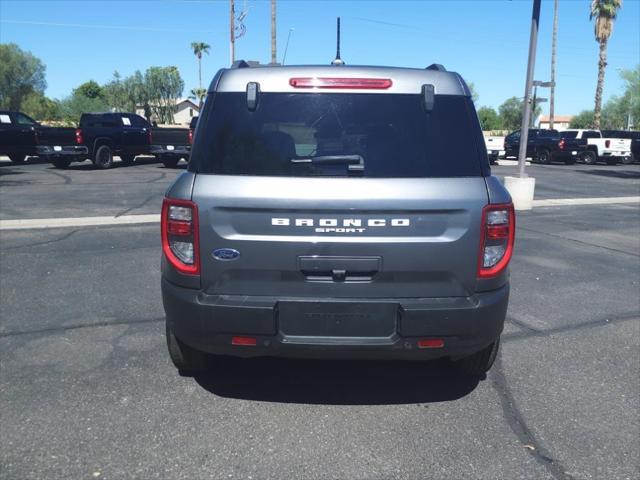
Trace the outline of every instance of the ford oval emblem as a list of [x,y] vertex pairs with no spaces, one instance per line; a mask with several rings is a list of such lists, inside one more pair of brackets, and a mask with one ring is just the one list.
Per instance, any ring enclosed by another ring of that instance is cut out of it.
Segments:
[[215,250],[214,250],[212,254],[215,259],[225,261],[229,261],[237,259],[240,255],[240,252],[234,249],[228,248],[220,248]]

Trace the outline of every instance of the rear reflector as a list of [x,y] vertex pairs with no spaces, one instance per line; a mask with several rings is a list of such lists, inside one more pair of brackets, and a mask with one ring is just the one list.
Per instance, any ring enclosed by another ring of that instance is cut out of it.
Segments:
[[309,88],[332,89],[389,89],[392,85],[392,80],[379,78],[350,78],[320,77],[299,77],[295,78],[290,78],[289,83],[293,88]]
[[257,344],[257,340],[255,337],[235,336],[231,338],[231,343],[232,345],[241,346],[256,346]]
[[418,348],[440,348],[444,347],[444,340],[442,339],[422,339],[417,342]]

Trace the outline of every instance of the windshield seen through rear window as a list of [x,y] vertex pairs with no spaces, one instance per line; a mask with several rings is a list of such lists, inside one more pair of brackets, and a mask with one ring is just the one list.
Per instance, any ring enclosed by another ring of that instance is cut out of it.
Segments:
[[208,112],[200,119],[199,134],[191,156],[190,170],[205,173],[233,175],[409,177],[482,176],[482,163],[487,161],[481,131],[470,99],[466,97],[437,95],[433,112],[425,112],[420,95],[399,94],[261,93],[256,111],[248,110],[245,93],[219,93],[207,101]]

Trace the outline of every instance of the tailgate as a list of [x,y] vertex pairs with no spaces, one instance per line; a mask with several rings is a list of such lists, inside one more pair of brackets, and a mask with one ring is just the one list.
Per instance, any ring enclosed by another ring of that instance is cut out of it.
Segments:
[[[399,179],[260,177],[197,174],[192,197],[199,209],[202,286],[207,293],[246,295],[383,298],[398,297],[445,297],[468,296],[475,290],[481,211],[488,201],[484,177]],[[219,249],[235,249],[241,254],[233,260],[216,258],[213,252]]]

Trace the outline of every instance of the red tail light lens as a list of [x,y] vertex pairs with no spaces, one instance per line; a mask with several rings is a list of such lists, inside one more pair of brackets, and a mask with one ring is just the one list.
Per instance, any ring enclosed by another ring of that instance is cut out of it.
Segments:
[[391,79],[375,78],[332,78],[304,77],[289,78],[289,84],[295,88],[309,88],[332,89],[387,89],[391,87],[393,83]]
[[81,129],[79,128],[78,127],[75,131],[75,138],[76,144],[80,144],[79,145],[83,144],[84,141],[83,137],[83,133]]
[[485,206],[482,213],[480,249],[478,263],[478,277],[483,279],[495,277],[502,273],[508,265],[512,256],[515,238],[515,213],[512,202],[508,204],[498,204]]
[[611,143],[610,140],[606,140],[605,143],[605,147],[608,148],[609,148]]
[[561,139],[558,144],[559,149],[562,150],[565,148],[565,139]]
[[188,142],[191,146],[193,143],[193,129],[189,129],[188,134]]
[[200,275],[199,243],[198,218],[198,210],[196,204],[187,200],[177,200],[165,198],[163,201],[161,217],[161,231],[163,252],[167,260],[178,272],[189,275]]

